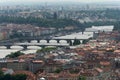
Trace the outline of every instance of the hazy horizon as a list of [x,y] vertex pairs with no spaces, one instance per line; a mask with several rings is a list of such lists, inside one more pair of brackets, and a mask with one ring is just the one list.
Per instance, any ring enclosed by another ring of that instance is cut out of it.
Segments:
[[51,3],[49,4],[53,3],[57,4],[55,3],[60,4],[67,4],[65,3],[70,4],[72,3],[73,5],[75,3],[80,4],[84,3],[82,4],[92,4],[90,3],[99,4],[107,4],[120,5],[120,0],[0,0],[0,4],[1,6],[4,5],[22,5],[20,4],[27,5],[33,5],[38,4],[49,3],[47,4]]
[[64,1],[71,2],[107,2],[111,1],[109,2],[114,1],[120,1],[120,0],[0,0],[0,2],[29,2],[27,1],[32,2],[66,2]]

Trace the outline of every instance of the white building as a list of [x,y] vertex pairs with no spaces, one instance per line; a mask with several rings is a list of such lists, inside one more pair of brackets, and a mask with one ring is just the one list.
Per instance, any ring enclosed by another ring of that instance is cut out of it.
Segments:
[[88,39],[93,37],[94,33],[92,32],[78,32],[80,33],[75,33],[68,35],[56,37],[53,37],[53,39]]
[[103,32],[101,31],[109,32],[113,31],[114,27],[115,26],[112,25],[108,26],[93,26],[90,28],[86,28],[85,31],[90,32]]

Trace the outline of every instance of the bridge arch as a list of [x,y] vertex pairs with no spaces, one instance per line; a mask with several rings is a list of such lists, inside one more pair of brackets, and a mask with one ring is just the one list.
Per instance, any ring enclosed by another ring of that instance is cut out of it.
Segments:
[[40,40],[40,43],[47,43],[47,40]]
[[39,41],[35,40],[31,40],[30,44],[31,43],[37,43]]
[[65,40],[60,40],[59,43],[67,43],[67,41]]
[[23,47],[21,46],[14,46],[14,45],[9,48],[14,49],[23,49]]
[[6,46],[0,46],[0,49],[6,49]]
[[49,43],[58,43],[57,40],[49,40]]
[[27,49],[41,49],[43,47],[39,46],[27,46]]

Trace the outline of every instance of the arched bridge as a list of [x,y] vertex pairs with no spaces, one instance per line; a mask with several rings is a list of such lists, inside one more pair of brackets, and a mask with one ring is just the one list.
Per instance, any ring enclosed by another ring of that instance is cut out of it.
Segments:
[[24,48],[22,49],[27,49],[28,46],[39,46],[43,48],[47,46],[51,46],[64,47],[68,47],[70,45],[67,43],[63,44],[59,43],[54,44],[56,43],[52,44],[54,43],[30,43],[24,42],[26,43],[4,43],[0,44],[0,46],[4,46],[8,49],[11,49],[11,46],[22,46]]
[[[76,40],[80,42],[82,44],[86,42],[90,39],[93,38],[94,34],[93,36],[93,33],[89,32],[85,32],[84,34],[78,33],[73,34],[64,36],[56,37],[49,38],[51,37],[47,36],[49,37],[28,37],[30,38],[26,37],[26,38],[15,39],[15,41],[9,42],[10,41],[6,42],[2,42],[1,41],[0,46],[6,46],[8,50],[9,49],[10,49],[11,46],[21,46],[25,49],[27,49],[28,46],[39,46],[43,47],[48,46],[66,46],[73,45],[73,44],[75,41]],[[35,41],[35,43],[32,42]]]

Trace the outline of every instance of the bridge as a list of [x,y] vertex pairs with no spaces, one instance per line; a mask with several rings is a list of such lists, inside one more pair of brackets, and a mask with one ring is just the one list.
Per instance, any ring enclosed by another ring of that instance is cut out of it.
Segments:
[[27,49],[28,46],[39,46],[43,48],[47,46],[51,46],[64,47],[69,47],[69,44],[67,43],[64,44],[60,43],[53,43],[55,44],[51,43],[30,43],[26,42],[24,43],[4,43],[0,44],[0,46],[4,46],[8,49],[11,49],[11,46],[22,46],[24,48],[22,49]]
[[61,40],[67,41],[67,43],[74,42],[74,40],[79,40],[82,44],[84,40],[88,40],[94,37],[94,33],[92,32],[78,32],[80,33],[75,33],[68,35],[56,37],[52,37],[46,36],[48,37],[44,36],[46,37],[36,37],[22,38],[18,40],[21,42],[26,41],[30,43],[32,40],[36,40],[39,44],[42,40],[46,40],[47,44],[48,43],[52,40],[54,40],[58,43],[60,43]]
[[[43,47],[48,46],[66,46],[73,45],[73,44],[75,40],[79,40],[82,45],[85,40],[85,43],[87,39],[87,41],[92,38],[93,38],[94,34],[93,32],[83,32],[85,33],[79,32],[79,33],[75,33],[68,35],[56,37],[51,37],[47,36],[43,37],[29,37],[17,39],[14,40],[16,41],[12,41],[12,39],[10,43],[10,41],[6,42],[2,42],[1,41],[0,46],[6,46],[8,50],[9,49],[10,49],[11,46],[21,46],[25,49],[27,49],[27,46],[39,46]],[[31,43],[33,40],[37,42],[35,43]],[[62,45],[61,42],[64,42]]]
[[[39,42],[36,40],[31,39],[31,40],[24,42],[13,42],[9,43],[11,42],[0,43],[0,46],[4,46],[8,49],[11,49],[11,46],[21,46],[24,48],[22,49],[27,49],[28,46],[39,46],[43,48],[47,46],[52,46],[63,47],[67,47],[72,46],[75,40],[76,39],[61,39],[63,40],[59,39],[54,39],[50,40],[52,39],[48,40],[50,39],[44,40],[39,40]],[[81,40],[80,41],[82,44]],[[79,40],[78,38],[77,40]]]

